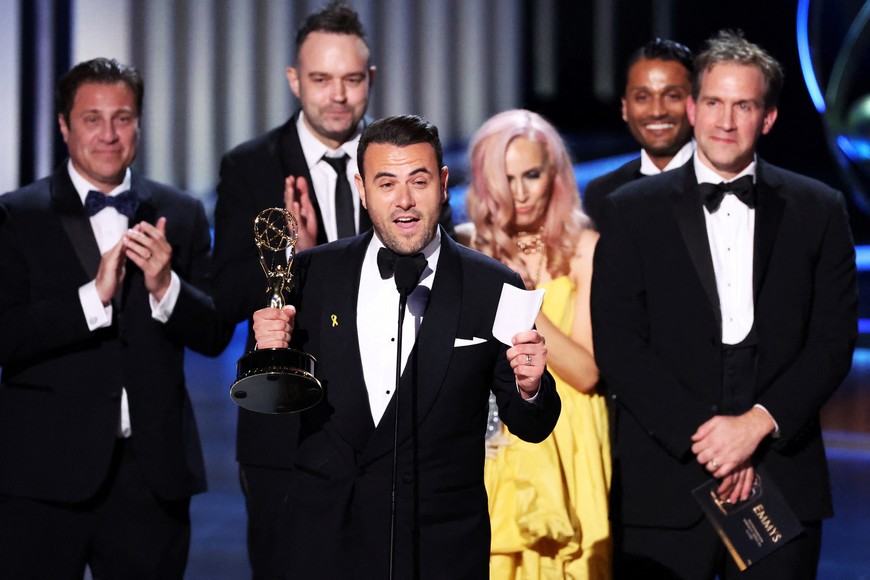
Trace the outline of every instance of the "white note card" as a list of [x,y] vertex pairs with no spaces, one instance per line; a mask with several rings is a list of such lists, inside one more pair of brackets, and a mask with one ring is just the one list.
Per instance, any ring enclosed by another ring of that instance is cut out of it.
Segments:
[[512,339],[517,333],[531,329],[542,304],[545,291],[544,289],[530,290],[521,289],[509,284],[504,283],[497,311],[493,325],[493,336],[501,342],[512,347]]

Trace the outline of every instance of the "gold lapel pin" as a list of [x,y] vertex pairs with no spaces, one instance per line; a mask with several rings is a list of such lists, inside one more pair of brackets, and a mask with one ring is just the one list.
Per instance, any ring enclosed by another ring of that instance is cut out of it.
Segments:
[[334,327],[338,326],[338,321],[337,316],[336,314],[332,314],[331,317],[332,327]]

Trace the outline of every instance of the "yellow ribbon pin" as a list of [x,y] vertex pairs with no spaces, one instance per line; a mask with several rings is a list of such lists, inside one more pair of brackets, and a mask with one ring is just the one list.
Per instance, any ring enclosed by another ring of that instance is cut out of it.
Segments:
[[334,327],[338,326],[337,314],[332,314],[331,317],[332,327]]

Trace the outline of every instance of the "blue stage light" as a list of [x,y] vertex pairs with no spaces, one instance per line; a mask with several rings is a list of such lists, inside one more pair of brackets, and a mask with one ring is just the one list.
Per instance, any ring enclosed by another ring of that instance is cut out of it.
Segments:
[[800,64],[807,88],[815,107],[819,113],[824,113],[826,109],[825,101],[813,68],[810,50],[808,26],[810,0],[799,0],[798,4],[796,21],[797,31],[797,41]]

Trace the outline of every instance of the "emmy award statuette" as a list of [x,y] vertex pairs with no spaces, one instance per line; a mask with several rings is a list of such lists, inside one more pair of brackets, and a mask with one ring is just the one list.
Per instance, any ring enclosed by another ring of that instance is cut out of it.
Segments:
[[[283,414],[303,411],[317,404],[322,397],[323,387],[315,375],[316,361],[313,356],[298,350],[287,348],[271,348],[250,351],[237,361],[237,378],[230,390],[231,399],[241,407],[254,412],[270,414]],[[291,269],[294,258],[298,231],[296,219],[289,211],[278,208],[270,208],[262,211],[254,221],[254,237],[262,267],[268,282],[269,307],[282,308],[285,304],[284,293],[292,291],[293,277]],[[286,268],[282,263],[286,252]]]

